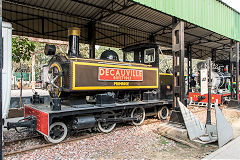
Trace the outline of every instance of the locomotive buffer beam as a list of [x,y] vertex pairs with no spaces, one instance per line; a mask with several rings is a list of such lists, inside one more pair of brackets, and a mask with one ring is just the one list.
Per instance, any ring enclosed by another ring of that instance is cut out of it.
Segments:
[[130,117],[124,117],[126,118],[121,117],[119,118],[100,118],[96,120],[99,122],[123,122],[134,121],[138,121],[139,119],[140,118],[132,117],[134,118]]

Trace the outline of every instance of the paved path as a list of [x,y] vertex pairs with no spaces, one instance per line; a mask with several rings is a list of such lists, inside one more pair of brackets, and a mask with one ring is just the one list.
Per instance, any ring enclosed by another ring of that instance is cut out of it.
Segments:
[[239,137],[230,142],[221,148],[207,156],[202,160],[224,159],[240,159],[240,135]]
[[[22,94],[24,98],[25,97],[31,97],[33,94],[32,89],[24,89]],[[48,91],[40,89],[35,89],[35,91],[37,91],[39,95],[44,96],[45,96],[49,95]],[[11,90],[11,97],[19,97],[20,95],[20,90]]]
[[234,138],[236,138],[221,148],[214,152],[204,158],[204,160],[217,159],[240,159],[240,119],[235,119],[231,124],[232,127],[233,129]]
[[[20,90],[11,90],[11,95],[10,108],[19,108],[20,94]],[[33,94],[32,89],[27,89],[23,90],[22,96],[22,100],[23,104],[27,104],[31,103],[30,100],[30,96],[31,98]],[[49,101],[50,99],[49,100],[49,95],[48,91],[40,89],[36,89],[35,91],[37,91],[40,96],[44,97],[44,101]]]
[[[234,138],[238,138],[236,137],[240,136],[240,119],[236,119],[238,120],[233,121],[231,125],[233,129]],[[239,147],[240,147],[240,146],[239,145]],[[239,152],[239,154],[240,154],[240,153]]]

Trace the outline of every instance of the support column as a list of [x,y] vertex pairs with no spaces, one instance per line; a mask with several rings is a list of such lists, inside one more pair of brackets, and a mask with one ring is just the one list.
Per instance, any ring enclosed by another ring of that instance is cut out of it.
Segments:
[[152,33],[149,37],[149,42],[150,42],[154,43],[155,41],[155,37]]
[[[0,116],[1,116],[0,120],[0,124],[4,124],[2,122],[2,67],[3,69],[2,65],[3,67],[2,61],[3,63],[3,48],[2,43],[3,45],[2,40],[2,0],[0,0],[0,83],[1,81],[0,86]],[[0,149],[1,147],[0,155],[1,160],[3,156],[2,153],[3,153],[2,150],[2,127],[0,127],[1,128],[0,131]]]
[[94,22],[89,22],[88,27],[88,33],[89,49],[89,58],[95,58],[95,52],[96,36],[96,23]]
[[236,99],[239,104],[239,42],[236,42]]
[[234,90],[233,85],[234,78],[233,75],[234,77],[233,73],[234,69],[233,54],[233,42],[231,39],[230,57],[230,68],[229,66],[230,70],[230,76],[231,76],[230,80],[231,84],[231,99],[235,98],[234,97],[234,95],[233,88]]
[[33,54],[32,57],[32,89],[35,89],[35,54]]
[[187,46],[187,51],[186,55],[187,53],[188,63],[188,94],[190,90],[190,85],[192,74],[192,47],[189,43]]
[[184,124],[181,112],[180,113],[180,109],[177,103],[177,99],[179,98],[181,102],[185,104],[185,87],[184,68],[184,57],[185,59],[184,52],[184,22],[182,21],[177,22],[177,18],[173,18],[173,22],[172,39],[172,45],[173,65],[173,110],[170,118],[170,122],[175,123]]
[[42,24],[42,35],[46,34],[45,33],[45,28],[44,24],[45,26],[44,17],[41,18]]
[[207,60],[207,64],[208,80],[208,102],[207,115],[206,124],[209,124],[210,126],[211,122],[211,98],[212,82],[211,78],[212,68],[212,63],[210,58],[208,58]]
[[173,88],[174,95],[173,100],[174,104],[173,108],[177,107],[176,100],[177,102],[177,98],[180,98],[180,100],[183,104],[185,100],[185,87],[184,68],[184,27],[184,22],[182,21],[175,25],[175,26],[172,32],[172,43],[173,61]]
[[216,62],[216,49],[212,49],[211,51],[212,55],[212,61],[215,62]]

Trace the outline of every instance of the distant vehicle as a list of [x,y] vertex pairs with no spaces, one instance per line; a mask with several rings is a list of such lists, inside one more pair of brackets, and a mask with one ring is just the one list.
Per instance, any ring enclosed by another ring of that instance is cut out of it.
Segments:
[[35,88],[42,88],[42,80],[37,80],[35,86]]

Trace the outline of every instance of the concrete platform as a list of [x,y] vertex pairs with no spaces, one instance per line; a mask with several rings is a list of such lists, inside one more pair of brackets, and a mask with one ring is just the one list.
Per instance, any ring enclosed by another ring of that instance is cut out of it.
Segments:
[[[30,97],[34,94],[33,93],[32,89],[23,89],[22,92],[22,96],[25,97]],[[39,89],[35,89],[36,93],[37,91],[39,95],[42,96],[49,96],[49,94],[47,90]],[[11,90],[11,97],[19,97],[20,95],[20,90]]]
[[174,137],[184,140],[189,140],[187,132],[187,130],[183,128],[180,128],[172,124],[163,123],[162,125],[161,123],[158,129],[159,131],[169,135],[173,137]]
[[[8,108],[20,108],[19,105],[20,97],[11,97],[10,103],[10,107]],[[29,97],[22,97],[22,102],[23,106],[25,104],[30,104],[30,102],[31,104],[30,99],[32,96],[27,96]],[[44,96],[40,96],[43,97],[45,102],[49,102],[50,100],[50,96],[46,96],[42,95]]]
[[[10,107],[8,108],[20,108],[19,106],[20,96],[19,98],[20,94],[20,90],[11,90],[11,96]],[[32,89],[24,89],[22,93],[22,104],[27,104],[31,103],[30,100],[31,96],[32,98],[33,93]],[[46,102],[50,101],[50,97],[48,91],[40,89],[35,89],[36,93],[37,91],[39,95],[44,98],[45,103]],[[15,115],[11,115],[13,116],[9,116],[12,117],[16,117]],[[21,116],[23,116],[22,113]]]
[[205,160],[222,159],[240,159],[240,137],[239,137],[235,139],[230,142],[221,148],[214,152],[202,159]]

